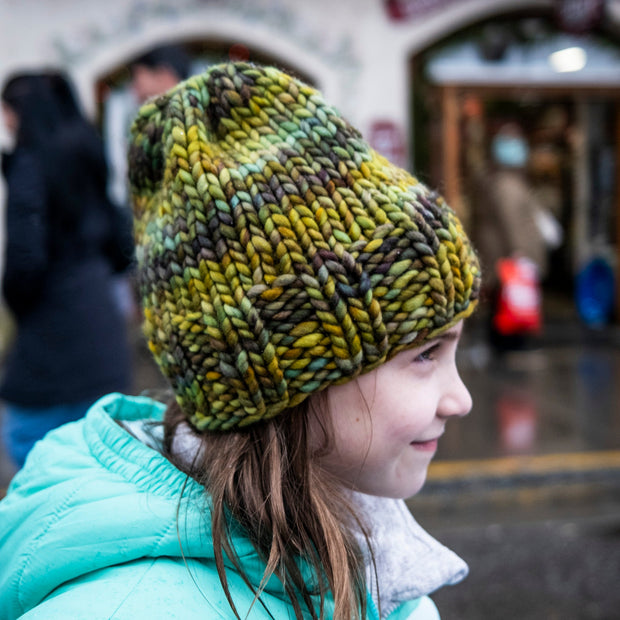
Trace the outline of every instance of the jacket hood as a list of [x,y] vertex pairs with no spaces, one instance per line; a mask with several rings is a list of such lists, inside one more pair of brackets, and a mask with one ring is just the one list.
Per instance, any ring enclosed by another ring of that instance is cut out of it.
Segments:
[[[8,617],[18,616],[35,606],[59,585],[92,571],[142,558],[166,557],[206,560],[214,558],[210,527],[209,500],[203,488],[176,468],[160,453],[137,440],[116,422],[142,419],[161,420],[165,406],[146,398],[113,394],[103,398],[92,407],[84,419],[53,431],[32,450],[23,469],[13,479],[7,496],[0,504],[0,537],[3,558],[0,564],[0,609],[8,610]],[[238,535],[233,542],[252,584],[259,584],[264,566],[247,538]],[[266,590],[278,596],[279,581],[271,579]]]

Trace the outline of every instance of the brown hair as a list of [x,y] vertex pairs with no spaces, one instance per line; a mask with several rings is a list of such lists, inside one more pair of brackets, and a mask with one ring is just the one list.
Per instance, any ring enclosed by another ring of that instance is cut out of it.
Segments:
[[[326,392],[319,392],[287,412],[268,421],[239,430],[197,433],[201,446],[191,464],[179,462],[173,452],[174,435],[182,424],[187,425],[187,418],[176,403],[168,408],[165,418],[164,451],[171,461],[205,487],[211,498],[211,523],[217,573],[235,617],[240,618],[228,586],[224,564],[224,553],[229,558],[259,602],[262,589],[271,575],[276,575],[281,581],[298,619],[303,619],[304,606],[313,619],[325,617],[327,595],[332,594],[334,605],[333,619],[349,620],[366,617],[366,587],[364,558],[353,532],[361,531],[370,549],[368,535],[363,524],[357,516],[342,485],[320,465],[320,456],[331,449],[331,438]],[[242,527],[266,565],[262,581],[257,590],[249,581],[242,569],[231,539],[232,526],[228,514]],[[318,447],[310,429],[314,421],[321,430],[322,440]],[[304,578],[298,563],[301,558],[312,571],[312,579]],[[316,595],[320,600],[318,616],[311,597]]]

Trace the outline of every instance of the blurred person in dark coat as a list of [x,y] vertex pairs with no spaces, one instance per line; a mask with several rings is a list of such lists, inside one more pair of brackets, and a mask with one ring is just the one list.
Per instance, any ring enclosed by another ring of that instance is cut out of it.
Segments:
[[16,138],[14,150],[2,158],[2,170],[7,186],[5,270],[2,282],[3,295],[16,323],[16,337],[4,365],[0,396],[4,402],[3,438],[10,455],[18,466],[22,465],[32,445],[50,429],[81,417],[97,398],[111,391],[121,391],[130,388],[130,358],[124,322],[113,296],[111,283],[113,274],[128,268],[132,259],[131,230],[118,209],[108,200],[106,192],[107,172],[102,144],[96,130],[81,114],[68,81],[59,73],[40,72],[15,75],[5,84],[1,95],[3,114],[8,131]]

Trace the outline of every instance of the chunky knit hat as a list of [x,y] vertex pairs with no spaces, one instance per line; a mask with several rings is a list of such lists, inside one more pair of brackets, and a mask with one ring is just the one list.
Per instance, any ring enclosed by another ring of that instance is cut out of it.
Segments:
[[441,197],[373,151],[360,135],[316,90],[275,68],[235,63],[212,67],[142,107],[133,125],[129,155],[132,196],[135,211],[138,270],[145,315],[145,331],[151,351],[175,390],[177,400],[197,429],[227,429],[267,419],[304,400],[310,394],[373,369],[404,348],[417,346],[469,315],[477,302],[479,286],[479,264],[458,219]]

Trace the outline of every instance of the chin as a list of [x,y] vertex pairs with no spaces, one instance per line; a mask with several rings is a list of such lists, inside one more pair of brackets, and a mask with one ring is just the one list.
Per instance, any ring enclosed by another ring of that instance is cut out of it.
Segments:
[[408,499],[414,496],[423,489],[426,479],[426,475],[427,473],[425,469],[424,473],[417,477],[418,478],[406,487],[408,488],[401,490],[404,491],[398,495],[400,495],[399,499]]

